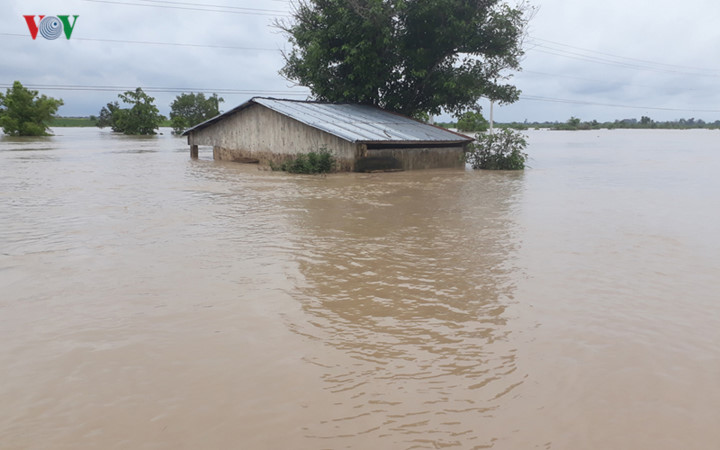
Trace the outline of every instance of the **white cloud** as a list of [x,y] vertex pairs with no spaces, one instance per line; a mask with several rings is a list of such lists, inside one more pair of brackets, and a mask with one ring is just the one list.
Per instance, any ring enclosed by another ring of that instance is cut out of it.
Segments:
[[[658,1],[624,2],[613,0],[602,2],[576,2],[561,0],[546,0],[531,25],[527,56],[523,66],[527,72],[517,75],[516,82],[526,96],[565,99],[588,103],[580,104],[522,101],[514,105],[497,109],[497,120],[565,120],[572,115],[586,119],[608,120],[645,115],[662,120],[693,116],[716,120],[720,117],[720,113],[697,112],[691,110],[720,110],[720,93],[713,85],[720,76],[720,66],[707,51],[720,45],[720,30],[714,23],[714,18],[720,16],[720,3],[702,0],[691,0],[681,3],[662,0]],[[698,76],[698,68],[710,68],[712,76]],[[604,107],[599,104],[634,106],[634,108]]]
[[[109,3],[81,0],[59,2],[48,0],[4,0],[0,6],[0,40],[4,54],[0,69],[0,83],[7,84],[17,79],[28,85],[136,86],[247,90],[249,93],[219,94],[226,99],[225,110],[251,98],[250,92],[303,92],[277,74],[283,63],[279,50],[287,46],[285,37],[272,27],[272,16],[199,11],[163,7],[133,6],[127,3],[154,4],[146,0],[113,0]],[[720,29],[715,22],[720,15],[720,3],[708,0],[690,0],[680,3],[668,0],[583,2],[567,0],[546,0],[535,4],[541,8],[531,24],[523,72],[512,78],[526,97],[517,104],[495,108],[495,120],[565,120],[572,115],[587,120],[607,120],[648,115],[659,120],[692,117],[716,121],[720,114],[693,110],[720,110],[720,93],[717,89],[720,67],[712,52],[720,46]],[[70,41],[62,37],[54,41],[31,39],[22,14],[76,14],[80,16]],[[66,100],[59,113],[66,115],[96,114],[105,103],[116,100],[118,91],[81,91],[41,89],[42,93]],[[275,0],[215,1],[207,3],[268,10],[290,11],[290,2]],[[207,47],[140,44],[107,41],[137,41],[274,49],[270,50],[247,50]],[[169,104],[177,93],[153,93],[162,112],[168,113]],[[625,64],[649,67],[651,62],[673,66],[653,66],[667,71],[647,70],[599,61],[607,58]],[[697,76],[698,68],[712,69],[708,76]],[[616,59],[608,54],[629,58]],[[625,105],[631,108],[602,105]]]

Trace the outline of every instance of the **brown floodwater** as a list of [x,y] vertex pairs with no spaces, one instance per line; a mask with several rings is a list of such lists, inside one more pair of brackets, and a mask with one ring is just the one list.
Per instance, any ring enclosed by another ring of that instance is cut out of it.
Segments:
[[443,170],[377,174],[292,175],[259,170],[256,166],[212,161],[211,152],[201,148],[200,160],[191,161],[185,140],[167,135],[148,138],[125,137],[94,129],[57,129],[54,138],[0,138],[0,449],[375,449],[472,448],[519,449],[718,449],[720,441],[720,131],[668,131],[528,132],[531,168],[522,173]]

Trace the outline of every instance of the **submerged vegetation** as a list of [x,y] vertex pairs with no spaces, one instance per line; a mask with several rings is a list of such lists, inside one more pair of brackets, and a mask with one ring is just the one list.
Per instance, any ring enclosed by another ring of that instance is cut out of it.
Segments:
[[497,170],[524,170],[528,156],[524,151],[527,146],[527,142],[524,135],[518,131],[507,129],[503,129],[495,132],[479,134],[476,137],[476,141],[471,144],[466,154],[466,160],[474,169]]
[[129,135],[154,135],[156,130],[166,118],[160,114],[158,109],[154,103],[154,98],[143,92],[142,88],[138,87],[135,91],[128,91],[117,95],[122,101],[131,106],[126,108],[121,108],[117,101],[109,103],[101,109],[96,125],[100,128],[108,126],[115,132],[120,132]]
[[306,154],[301,153],[285,161],[281,165],[270,164],[273,171],[285,171],[290,173],[303,174],[319,174],[332,172],[335,165],[335,159],[328,149],[322,149],[316,152],[310,152]]
[[12,136],[47,136],[49,125],[59,107],[63,105],[63,100],[41,95],[36,91],[25,88],[19,81],[15,81],[10,89],[9,87],[5,94],[0,93],[0,126],[5,134]]

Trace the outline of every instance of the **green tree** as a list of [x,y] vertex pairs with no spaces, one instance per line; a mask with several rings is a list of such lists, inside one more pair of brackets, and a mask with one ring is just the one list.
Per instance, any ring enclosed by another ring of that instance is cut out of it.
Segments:
[[489,123],[482,115],[479,111],[467,111],[458,117],[457,128],[460,131],[466,132],[471,131],[486,131],[489,127]]
[[191,93],[189,94],[181,94],[172,102],[170,116],[174,132],[180,134],[186,129],[194,126],[220,114],[219,104],[225,100],[214,94],[207,99],[203,93],[196,94]]
[[64,102],[60,99],[56,99],[42,95],[38,99],[38,91],[27,90],[19,81],[15,81],[12,87],[7,89],[6,94],[0,93],[0,124],[5,134],[13,136],[48,136],[49,123],[58,109]]
[[116,132],[120,132],[121,131],[117,128],[115,112],[120,109],[119,105],[117,101],[113,102],[109,102],[106,106],[102,108],[97,119],[96,124],[99,128],[103,128],[109,126],[112,130]]
[[98,127],[102,128],[109,125],[113,131],[131,135],[152,135],[165,118],[160,114],[158,108],[153,104],[154,98],[149,96],[138,87],[135,91],[128,91],[117,95],[123,102],[131,106],[128,108],[120,108],[118,102],[109,103],[101,109],[99,118],[97,124]]
[[527,146],[527,142],[524,135],[520,132],[508,129],[503,129],[493,133],[477,134],[475,143],[471,144],[466,156],[466,161],[471,164],[473,169],[500,170],[524,170],[528,156],[524,151]]
[[519,96],[518,88],[505,83],[504,69],[519,69],[519,60],[523,53],[521,46],[531,8],[524,3],[514,9],[499,0],[301,0],[291,21],[275,22],[277,26],[286,33],[292,46],[291,52],[284,54],[286,64],[280,73],[286,78],[310,88],[314,97],[319,100],[368,104],[415,117],[420,113],[439,114],[444,110],[457,114],[472,108],[480,97],[487,97],[502,103],[515,102]]

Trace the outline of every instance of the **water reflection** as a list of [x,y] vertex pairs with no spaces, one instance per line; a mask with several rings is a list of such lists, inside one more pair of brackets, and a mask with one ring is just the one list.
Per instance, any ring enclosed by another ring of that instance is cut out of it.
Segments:
[[[492,435],[484,434],[479,420],[497,406],[497,402],[523,380],[516,371],[515,350],[509,336],[506,308],[513,298],[513,256],[518,244],[515,236],[514,209],[522,193],[523,177],[516,174],[485,174],[454,171],[431,171],[358,177],[352,182],[342,177],[296,179],[297,194],[289,204],[295,207],[297,259],[303,281],[297,297],[308,317],[308,322],[289,324],[298,333],[334,349],[333,353],[313,355],[308,360],[327,368],[324,378],[334,404],[325,420],[307,430],[310,437],[338,439],[366,434],[372,437],[398,434],[407,445],[490,444]],[[338,426],[337,410],[346,411],[348,416]]]
[[[92,129],[62,129],[46,141],[0,139],[0,365],[4,370],[0,393],[0,447],[98,449],[124,443],[127,448],[463,448],[710,448],[719,441],[720,317],[715,286],[720,265],[719,216],[712,199],[720,196],[717,132],[606,131],[599,139],[593,134],[534,132],[532,169],[523,174],[446,171],[368,175],[298,176],[260,171],[254,166],[212,161],[208,149],[191,161],[185,140],[167,135],[142,141]],[[50,146],[50,151],[15,151]]]

